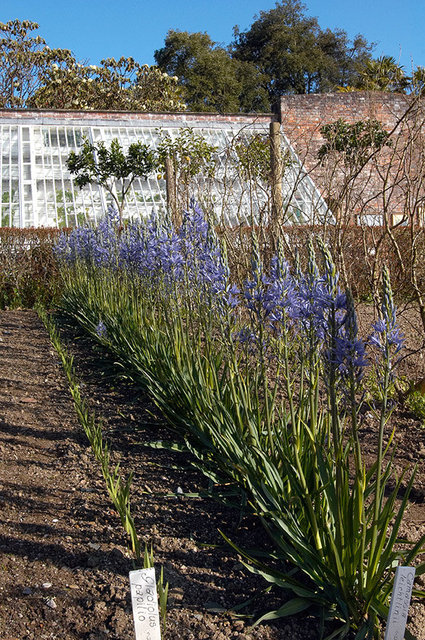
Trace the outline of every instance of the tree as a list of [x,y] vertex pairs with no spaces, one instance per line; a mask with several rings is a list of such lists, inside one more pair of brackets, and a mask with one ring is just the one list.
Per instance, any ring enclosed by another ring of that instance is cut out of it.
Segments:
[[369,59],[372,46],[360,35],[350,42],[345,31],[341,30],[334,31],[321,29],[316,18],[307,16],[305,12],[305,5],[298,0],[283,0],[268,12],[262,11],[247,31],[241,33],[238,27],[234,27],[234,40],[232,44],[232,55],[235,59],[254,63],[259,73],[266,77],[265,87],[272,101],[283,93],[308,93],[328,91],[339,85],[352,84],[357,75],[357,65]]
[[[388,56],[383,56],[374,60],[366,60],[364,64],[359,71],[359,78],[355,86],[359,89],[374,91],[379,91],[405,93],[407,89],[411,86],[411,78],[405,74],[403,67],[397,64],[395,58]],[[419,72],[417,76],[419,79]]]
[[167,35],[163,49],[155,50],[155,59],[159,67],[168,74],[177,76],[184,91],[184,97],[190,109],[196,111],[217,111],[221,113],[242,111],[264,111],[269,109],[267,94],[262,86],[261,75],[252,63],[233,59],[228,50],[214,43],[207,33],[192,33],[170,30]]
[[46,108],[145,111],[180,111],[185,109],[177,82],[177,78],[168,76],[155,66],[141,65],[132,58],[121,57],[118,61],[113,58],[102,60],[100,66],[80,64],[73,58],[61,66],[54,64],[46,71],[43,84],[28,101],[28,105],[39,108]]
[[44,39],[38,35],[31,35],[40,27],[37,23],[26,20],[14,20],[6,23],[0,23],[0,107],[5,108],[16,108],[25,107],[29,99],[43,82],[43,77],[53,65],[59,65],[72,59],[72,53],[66,49],[50,49],[46,44]]
[[54,64],[44,71],[41,86],[27,99],[26,106],[32,108],[82,109],[88,109],[94,104],[94,100],[97,92],[94,86],[93,75],[93,68],[80,64],[79,65],[73,57],[64,65]]
[[42,37],[33,33],[39,28],[39,24],[26,20],[14,20],[0,25],[0,107],[12,108],[19,107],[112,110],[169,111],[184,110],[185,106],[181,99],[176,77],[171,77],[155,66],[141,65],[132,58],[104,59],[99,66],[79,63],[69,49],[50,49]]
[[189,128],[181,128],[177,136],[171,137],[168,131],[158,130],[158,142],[157,146],[158,160],[158,166],[160,173],[164,175],[167,183],[167,195],[168,205],[174,220],[178,226],[181,222],[180,211],[189,208],[190,198],[195,197],[198,201],[200,196],[196,192],[196,178],[202,175],[201,182],[203,192],[209,182],[214,176],[217,163],[217,155],[218,147],[211,144],[200,134]]
[[126,196],[132,184],[136,178],[147,179],[151,172],[157,168],[157,159],[155,153],[149,146],[139,142],[131,144],[125,155],[118,139],[113,139],[109,150],[102,141],[92,145],[87,139],[84,143],[80,153],[71,152],[67,160],[67,166],[71,173],[76,175],[75,182],[81,188],[89,184],[97,184],[105,189],[111,196],[117,208],[122,225],[122,214],[125,204]]

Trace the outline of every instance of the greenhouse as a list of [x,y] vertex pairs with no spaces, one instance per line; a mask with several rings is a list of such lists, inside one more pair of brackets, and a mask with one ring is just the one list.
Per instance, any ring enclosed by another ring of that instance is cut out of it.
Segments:
[[[35,111],[5,111],[0,112],[1,226],[26,227],[71,227],[103,216],[112,202],[111,193],[95,184],[80,189],[66,166],[70,151],[78,151],[86,140],[92,143],[103,142],[108,147],[113,139],[118,139],[124,150],[133,142],[140,141],[156,149],[162,140],[179,141],[183,133],[196,141],[203,140],[214,153],[207,171],[203,170],[178,183],[178,204],[184,206],[189,196],[194,197],[219,221],[227,225],[267,223],[271,212],[270,191],[266,166],[252,165],[249,152],[252,141],[259,141],[268,150],[270,116],[224,116],[208,116],[201,114],[148,114]],[[319,222],[327,216],[326,204],[311,179],[306,173],[289,142],[281,132],[281,148],[284,161],[281,176],[283,219],[284,224]],[[157,172],[145,180],[135,179],[127,196],[124,216],[130,218],[149,215],[153,210],[160,211],[167,207],[167,187],[164,173]]]

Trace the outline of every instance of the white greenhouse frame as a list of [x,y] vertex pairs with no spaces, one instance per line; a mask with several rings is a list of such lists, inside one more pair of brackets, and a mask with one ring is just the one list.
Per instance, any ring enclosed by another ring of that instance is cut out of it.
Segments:
[[[107,191],[93,184],[79,190],[66,166],[66,160],[71,151],[78,151],[85,137],[93,144],[102,140],[107,146],[116,137],[125,149],[133,142],[139,141],[155,147],[158,142],[160,128],[174,139],[183,128],[191,128],[194,132],[203,136],[208,143],[218,147],[218,158],[213,179],[200,177],[194,187],[194,198],[202,197],[203,190],[208,189],[208,204],[217,220],[229,225],[262,223],[261,213],[265,206],[265,191],[254,192],[234,169],[229,170],[232,145],[236,136],[269,135],[269,126],[265,120],[255,121],[247,116],[222,119],[192,116],[189,120],[184,113],[181,118],[150,115],[141,119],[127,117],[123,114],[97,114],[90,119],[86,114],[78,120],[77,114],[56,113],[54,119],[35,112],[29,117],[4,116],[4,112],[0,119],[1,226],[28,227],[50,227],[77,226],[88,220],[95,222],[106,213],[111,198]],[[292,159],[281,180],[286,224],[323,222],[330,214],[323,199],[309,175],[305,172],[295,152],[283,133],[281,137],[282,151]],[[127,217],[147,216],[155,209],[164,210],[166,206],[166,183],[162,176],[153,175],[145,181],[135,180],[128,194],[125,211]]]

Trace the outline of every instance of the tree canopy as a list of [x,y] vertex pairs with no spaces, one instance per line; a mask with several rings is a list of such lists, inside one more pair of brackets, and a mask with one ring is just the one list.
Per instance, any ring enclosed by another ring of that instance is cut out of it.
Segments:
[[43,75],[47,73],[49,68],[53,65],[63,64],[72,58],[71,52],[66,49],[51,49],[47,46],[45,41],[41,36],[32,34],[38,29],[38,24],[27,20],[14,20],[6,23],[0,23],[0,106],[4,108],[25,107],[28,100],[43,83]]
[[357,35],[352,42],[344,30],[321,29],[316,18],[305,15],[305,5],[298,0],[283,0],[275,4],[275,8],[268,11],[262,11],[247,31],[241,32],[238,27],[234,27],[234,40],[232,44],[232,57],[239,60],[253,62],[266,79],[266,88],[271,99],[286,93],[302,93],[325,92],[349,84],[353,84],[358,72],[358,66],[370,59],[372,47],[363,36]]
[[118,61],[113,58],[102,60],[99,66],[78,64],[75,59],[69,60],[62,67],[54,63],[45,73],[43,83],[28,100],[28,106],[44,108],[112,110],[157,111],[180,111],[185,109],[185,105],[182,101],[176,78],[168,75],[155,66],[141,65],[132,58],[121,57]]
[[396,92],[404,92],[408,89],[412,79],[406,75],[402,66],[397,64],[396,60],[390,56],[381,56],[380,58],[367,60],[363,66],[359,70],[359,76],[356,85],[357,88],[373,91]]
[[121,57],[118,61],[113,58],[103,59],[99,66],[79,63],[69,49],[50,49],[42,37],[33,33],[40,27],[35,22],[14,20],[7,23],[0,23],[0,107],[19,107],[113,110],[168,111],[184,110],[185,106],[180,97],[180,88],[175,77],[171,77],[155,66],[141,65],[132,58]]
[[228,50],[212,41],[208,33],[192,33],[174,30],[170,30],[166,37],[164,47],[155,52],[155,61],[162,70],[174,76],[178,76],[184,92],[183,96],[191,110],[198,111],[236,112],[241,110],[250,111],[268,111],[268,98],[261,75],[255,65],[248,61],[241,61],[233,58]]
[[272,10],[260,12],[248,30],[242,32],[235,26],[233,43],[226,47],[215,43],[207,33],[191,33],[184,31],[169,30],[163,47],[155,52],[155,59],[159,67],[168,74],[178,76],[186,103],[190,109],[198,111],[269,111],[277,97],[286,93],[301,93],[324,92],[355,84],[358,78],[359,68],[371,60],[372,45],[360,34],[351,41],[344,30],[321,29],[316,18],[306,15],[304,5],[298,0],[280,0]]

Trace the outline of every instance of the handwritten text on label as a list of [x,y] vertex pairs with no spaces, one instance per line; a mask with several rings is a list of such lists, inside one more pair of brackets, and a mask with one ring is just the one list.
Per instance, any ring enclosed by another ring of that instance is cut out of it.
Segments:
[[160,626],[155,574],[155,570],[152,568],[129,572],[132,606],[135,629],[136,640],[161,640]]

